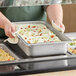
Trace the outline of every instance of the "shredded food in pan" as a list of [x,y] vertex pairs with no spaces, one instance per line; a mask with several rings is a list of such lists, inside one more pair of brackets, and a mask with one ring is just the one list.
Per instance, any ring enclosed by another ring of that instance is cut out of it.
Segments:
[[72,39],[74,42],[69,43],[70,46],[76,46],[76,39]]
[[[76,37],[75,39],[71,39],[74,41],[68,44],[69,45],[70,45],[68,49],[68,51],[76,55]],[[70,47],[71,46],[73,47]]]
[[0,61],[7,61],[14,60],[14,57],[10,56],[9,53],[5,52],[1,47],[0,50]]
[[76,54],[76,48],[68,48],[68,51],[74,54]]
[[24,25],[20,25],[19,27],[20,29],[18,33],[27,43],[35,43],[48,42],[60,42],[61,40],[51,31],[44,25],[42,24],[26,24]]

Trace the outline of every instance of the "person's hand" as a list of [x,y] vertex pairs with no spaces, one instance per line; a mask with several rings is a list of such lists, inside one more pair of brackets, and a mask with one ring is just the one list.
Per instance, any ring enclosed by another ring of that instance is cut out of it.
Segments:
[[63,23],[60,21],[55,21],[55,23],[58,27],[59,25],[59,29],[60,27],[63,31],[64,32],[65,31],[65,27]]
[[15,37],[11,34],[16,31],[16,26],[11,23],[10,24],[6,24],[4,28],[6,36],[11,37],[9,38],[13,38]]
[[65,27],[63,23],[61,22],[63,21],[52,21],[52,26],[57,30],[63,32],[65,31]]
[[16,26],[12,24],[10,20],[8,20],[0,11],[0,28],[4,29],[6,36],[13,38],[15,37],[11,34],[14,32],[15,32],[16,28]]
[[47,16],[48,16],[50,23],[53,19],[54,23],[53,22],[52,26],[59,31],[65,32],[63,31],[65,31],[65,27],[63,23],[63,9],[61,5],[62,4],[55,4],[53,5],[49,5],[47,8]]

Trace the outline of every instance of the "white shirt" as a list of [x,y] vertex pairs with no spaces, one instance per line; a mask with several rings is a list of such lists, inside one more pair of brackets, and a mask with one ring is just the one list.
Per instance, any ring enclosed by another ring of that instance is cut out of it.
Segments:
[[55,4],[59,4],[63,1],[61,0],[14,0],[14,4],[18,6],[23,5],[21,6],[28,5],[26,6],[35,5],[42,5]]
[[[37,5],[42,5],[55,4],[59,4],[63,1],[61,0],[13,0],[13,4],[11,5],[16,6],[25,6],[28,5],[26,6]],[[8,7],[9,3],[9,0],[0,0],[0,5],[6,6],[7,5]]]
[[63,1],[61,0],[51,0],[51,3],[54,4],[61,3]]

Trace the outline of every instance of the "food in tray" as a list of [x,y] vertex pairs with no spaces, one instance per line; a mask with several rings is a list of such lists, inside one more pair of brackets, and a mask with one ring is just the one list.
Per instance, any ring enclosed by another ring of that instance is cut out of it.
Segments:
[[72,53],[76,54],[76,38],[71,38],[73,42],[69,43],[70,46],[68,46],[68,51]]
[[76,54],[76,48],[68,48],[68,51],[72,53]]
[[68,44],[71,46],[75,46],[76,44],[76,42],[72,42]]
[[76,39],[72,39],[74,42],[69,43],[70,46],[75,46],[76,44]]
[[76,41],[76,39],[71,39],[74,41]]
[[5,52],[1,47],[0,50],[0,61],[7,61],[14,60],[14,57],[10,56],[9,53]]
[[35,43],[48,42],[60,42],[61,40],[51,31],[44,25],[42,24],[27,24],[19,26],[20,31],[19,29],[18,34],[28,43]]

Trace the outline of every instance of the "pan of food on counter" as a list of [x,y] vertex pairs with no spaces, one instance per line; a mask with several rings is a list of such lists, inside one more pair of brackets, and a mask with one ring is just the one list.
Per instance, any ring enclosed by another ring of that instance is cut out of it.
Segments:
[[21,49],[28,55],[26,56],[42,56],[49,55],[62,54],[66,54],[67,52],[67,42],[72,40],[70,39],[62,33],[53,28],[51,25],[46,22],[42,21],[30,21],[28,22],[14,22],[14,24],[16,24],[18,28],[18,31],[14,33],[18,38],[19,39],[17,44],[18,44]]
[[72,54],[76,54],[76,32],[72,32],[70,33],[66,33],[64,34],[72,40],[72,42],[68,43],[68,52],[70,52]]
[[71,53],[76,54],[76,38],[71,39],[74,41],[70,43],[68,45],[68,51]]
[[[5,44],[1,43],[0,44],[0,62],[4,62],[3,63],[16,60],[20,59],[17,55],[12,52]],[[5,66],[0,66],[0,72],[7,72],[15,70],[15,67],[17,66],[11,65],[3,65]],[[5,68],[5,69],[4,70],[4,68]]]

